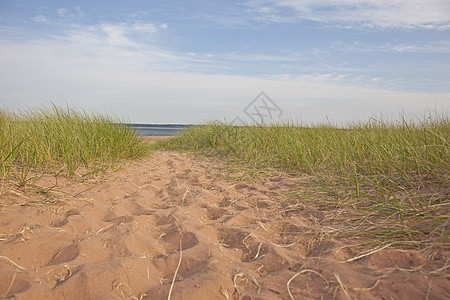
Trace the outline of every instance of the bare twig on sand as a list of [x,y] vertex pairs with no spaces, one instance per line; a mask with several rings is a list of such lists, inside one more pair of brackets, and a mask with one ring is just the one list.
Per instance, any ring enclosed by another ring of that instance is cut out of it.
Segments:
[[16,270],[9,286],[3,298],[4,299],[6,299],[13,285],[17,274],[17,270]]
[[343,291],[347,298],[351,300],[351,298],[349,294],[348,295],[348,290],[346,286],[343,283],[338,273],[335,272],[334,275],[337,280],[337,281],[339,285],[337,286],[335,292],[340,287]]
[[304,273],[309,272],[313,273],[317,275],[323,279],[327,284],[328,286],[328,280],[321,274],[316,271],[309,269],[305,269],[303,270],[298,272],[290,278],[286,285],[287,285],[288,294],[292,300],[296,300],[295,299],[292,294],[290,290],[290,283],[298,276]]
[[391,246],[392,246],[392,243],[390,243],[383,246],[380,246],[370,250],[370,251],[363,253],[360,254],[356,256],[345,261],[345,262],[349,262],[354,261],[359,259],[370,255],[382,250]]
[[169,292],[168,297],[167,299],[170,300],[172,291],[176,278],[179,268],[181,264],[182,258],[182,242],[180,239],[180,256],[178,264],[176,269],[174,275]]
[[5,256],[0,256],[0,258],[6,259],[6,260],[16,267],[22,270],[26,270],[25,268],[20,266],[20,265],[17,264],[13,261],[7,257]]

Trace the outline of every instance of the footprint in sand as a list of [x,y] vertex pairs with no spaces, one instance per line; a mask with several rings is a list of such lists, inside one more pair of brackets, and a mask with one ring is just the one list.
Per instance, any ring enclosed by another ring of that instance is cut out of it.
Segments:
[[235,229],[224,229],[219,235],[222,241],[222,245],[227,248],[232,248],[239,249],[243,251],[243,255],[241,260],[244,262],[249,262],[265,254],[266,250],[267,250],[265,246],[263,248],[261,243],[256,242],[255,240],[249,233]]
[[79,245],[74,243],[57,251],[50,261],[47,265],[56,265],[70,261],[71,261],[78,257],[79,253]]
[[221,218],[222,217],[227,215],[227,210],[223,208],[217,207],[206,206],[203,208],[206,208],[207,212],[207,217],[212,220],[216,220]]
[[236,248],[245,251],[246,249],[244,242],[250,235],[248,233],[235,229],[226,228],[220,231],[219,237],[222,241],[222,245],[225,247],[230,248]]
[[219,235],[222,239],[222,245],[227,248],[231,248],[240,249],[242,252],[242,256],[240,260],[245,263],[256,263],[260,266],[257,271],[260,275],[264,275],[268,273],[275,272],[284,268],[286,268],[287,261],[282,258],[274,249],[274,247],[267,242],[256,241],[253,237],[246,232],[229,228],[222,231]]
[[175,252],[180,249],[180,240],[183,251],[191,248],[195,246],[199,243],[197,236],[191,232],[181,232],[175,227],[173,231],[168,233],[164,235],[161,239],[165,244],[164,246],[166,253],[170,254]]
[[173,224],[176,220],[175,216],[173,214],[173,212],[167,215],[156,215],[155,218],[155,222],[157,226],[161,226],[171,224]]
[[115,226],[108,230],[103,232],[103,234],[107,232],[106,237],[101,240],[103,244],[103,248],[109,251],[109,255],[112,257],[116,256],[119,257],[128,257],[131,253],[127,246],[125,242],[126,237],[128,237],[130,233],[130,230],[128,226]]
[[134,209],[132,214],[135,216],[150,215],[156,214],[154,213],[156,212],[150,209],[146,208],[145,208],[138,204],[134,204],[136,205],[135,209]]
[[[208,275],[209,267],[209,259],[203,258],[208,256],[203,254],[202,258],[193,258],[187,257],[182,260],[175,279],[178,288],[173,291],[173,299],[184,299],[186,295],[193,292],[192,287],[198,287],[201,280],[211,280]],[[161,284],[154,287],[144,293],[152,296],[148,299],[157,300],[167,299],[171,283],[174,277],[179,258],[178,255],[170,255],[170,256],[153,260],[152,263],[156,269],[160,272],[160,280]],[[187,297],[190,299],[195,299],[191,297]]]
[[31,286],[28,280],[27,275],[19,273],[12,271],[0,270],[0,294],[3,298],[1,299],[16,299],[15,295],[24,292],[30,288]]
[[68,222],[68,218],[65,218],[61,219],[57,219],[53,221],[52,221],[50,226],[53,227],[61,227],[67,224]]
[[133,217],[131,216],[119,216],[117,217],[106,218],[105,221],[105,222],[116,223],[118,224],[123,223],[129,223],[133,221]]

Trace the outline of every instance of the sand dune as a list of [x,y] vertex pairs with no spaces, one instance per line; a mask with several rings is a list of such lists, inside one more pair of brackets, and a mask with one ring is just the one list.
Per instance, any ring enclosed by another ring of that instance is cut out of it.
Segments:
[[[387,247],[359,259],[351,260],[360,253],[348,246],[362,241],[324,239],[322,233],[330,228],[329,212],[310,205],[290,203],[286,195],[296,182],[287,175],[273,174],[249,181],[235,181],[227,179],[227,170],[220,164],[178,153],[159,152],[141,161],[127,164],[124,168],[105,177],[80,183],[61,178],[53,192],[38,194],[21,190],[8,190],[0,198],[0,296],[9,299],[168,299],[170,293],[171,299],[321,299],[437,299],[447,299],[450,295],[450,280],[444,276],[431,276],[425,271],[436,269],[442,262],[439,257],[430,258],[428,253]],[[43,186],[51,186],[56,180],[47,176],[38,183]]]

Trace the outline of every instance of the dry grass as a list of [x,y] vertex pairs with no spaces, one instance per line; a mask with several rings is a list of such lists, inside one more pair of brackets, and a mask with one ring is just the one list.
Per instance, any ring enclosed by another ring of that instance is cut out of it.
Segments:
[[146,154],[148,149],[145,143],[129,127],[124,125],[118,120],[105,116],[88,113],[70,108],[61,108],[54,106],[16,112],[5,110],[0,110],[0,176],[2,180],[2,185],[9,182],[21,187],[35,184],[43,174],[52,174],[56,176],[63,174],[71,176],[81,169],[85,175],[99,172],[109,168],[122,160],[141,157]]

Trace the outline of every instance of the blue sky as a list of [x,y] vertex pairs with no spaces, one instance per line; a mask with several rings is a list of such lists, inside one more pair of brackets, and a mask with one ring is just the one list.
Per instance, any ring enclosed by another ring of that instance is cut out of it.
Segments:
[[397,116],[402,113],[409,117],[420,116],[428,110],[448,113],[450,106],[450,0],[264,0],[230,1],[219,0],[165,1],[110,0],[98,1],[64,1],[0,0],[0,105],[30,107],[51,102],[60,105],[69,105],[118,116],[128,121],[146,123],[197,123],[205,120],[246,118],[243,110],[263,91],[282,109],[282,117],[309,123],[330,120],[340,123],[356,120],[366,120],[373,115]]

